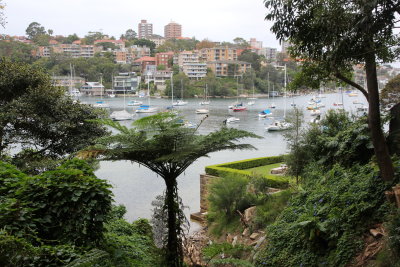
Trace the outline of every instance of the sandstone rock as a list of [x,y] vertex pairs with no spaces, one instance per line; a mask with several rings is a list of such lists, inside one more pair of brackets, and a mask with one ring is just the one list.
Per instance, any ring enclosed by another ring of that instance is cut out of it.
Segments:
[[253,240],[257,239],[260,235],[260,233],[253,233],[250,235],[250,239]]
[[256,246],[257,245],[257,241],[253,241],[248,244],[250,246]]
[[234,236],[232,243],[233,246],[236,246],[238,241],[238,237],[236,236]]
[[233,236],[232,235],[228,233],[226,237],[226,242],[228,243],[232,243],[233,239]]
[[247,224],[251,221],[254,216],[256,211],[256,207],[254,206],[249,208],[244,211],[244,219]]
[[250,235],[250,231],[249,228],[247,228],[243,231],[242,236],[248,237]]
[[376,229],[370,229],[369,231],[373,237],[374,236],[375,238],[379,238],[383,236],[383,233]]

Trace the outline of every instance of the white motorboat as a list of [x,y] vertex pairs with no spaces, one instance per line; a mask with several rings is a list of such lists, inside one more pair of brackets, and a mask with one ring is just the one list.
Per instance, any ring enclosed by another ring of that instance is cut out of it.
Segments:
[[288,130],[290,128],[290,124],[286,122],[282,121],[275,121],[270,125],[265,128],[268,131],[279,131]]
[[226,119],[225,122],[228,123],[235,123],[240,121],[240,119],[236,117],[230,117]]
[[177,100],[175,103],[174,101],[172,105],[175,106],[182,106],[187,105],[188,102],[181,100]]
[[360,112],[367,112],[368,111],[368,107],[363,104],[361,104],[358,108],[357,106],[357,111]]
[[113,120],[117,121],[132,120],[134,115],[125,110],[121,110],[119,111],[115,111],[110,114],[110,118]]
[[258,116],[261,118],[266,118],[264,117],[271,116],[272,114],[272,113],[269,109],[265,109],[267,110],[264,110],[260,112],[259,112]]
[[154,107],[150,107],[149,105],[142,105],[137,109],[136,109],[135,113],[154,113],[158,111],[158,109]]
[[96,101],[96,103],[92,105],[94,106],[92,107],[101,108],[110,108],[109,104],[103,101]]
[[128,100],[127,106],[139,106],[143,104],[143,103],[142,101],[134,100],[130,100],[129,102]]
[[318,109],[313,109],[315,110],[310,110],[310,115],[312,116],[316,116],[321,114],[321,111]]
[[196,109],[195,113],[198,114],[208,114],[209,112],[209,110],[207,109]]

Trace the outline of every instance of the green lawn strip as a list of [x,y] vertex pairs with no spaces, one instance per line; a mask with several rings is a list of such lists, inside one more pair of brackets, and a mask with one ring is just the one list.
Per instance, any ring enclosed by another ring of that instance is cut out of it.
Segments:
[[[275,174],[271,174],[271,171],[274,168],[280,167],[282,163],[282,162],[280,163],[271,164],[269,165],[256,167],[248,169],[245,169],[245,171],[247,171],[252,174],[261,175],[270,174],[270,175],[274,175]],[[277,176],[281,176],[282,178],[282,175],[276,175]]]

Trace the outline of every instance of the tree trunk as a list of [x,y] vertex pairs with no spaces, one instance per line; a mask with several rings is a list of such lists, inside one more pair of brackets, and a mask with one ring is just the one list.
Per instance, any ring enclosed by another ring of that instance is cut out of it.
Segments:
[[166,189],[166,194],[165,203],[167,206],[168,221],[167,222],[168,231],[168,235],[166,251],[166,260],[167,266],[172,267],[183,267],[183,254],[181,241],[179,237],[180,231],[180,224],[178,216],[179,210],[179,205],[177,201],[178,198],[177,193],[177,186],[176,177],[165,177]]
[[389,135],[387,138],[387,142],[390,154],[392,155],[395,154],[400,155],[400,103],[399,103],[390,109],[390,118],[389,131]]
[[380,170],[381,176],[384,181],[391,181],[394,177],[394,169],[393,165],[388,149],[383,132],[381,125],[380,111],[379,102],[379,97],[377,77],[375,56],[376,55],[372,52],[366,54],[365,58],[365,62],[367,85],[369,97],[369,104],[368,119],[372,142],[373,142],[374,150],[378,165]]

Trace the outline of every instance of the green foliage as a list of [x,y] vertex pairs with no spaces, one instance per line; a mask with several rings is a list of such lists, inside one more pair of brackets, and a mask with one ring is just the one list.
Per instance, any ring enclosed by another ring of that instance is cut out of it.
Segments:
[[95,46],[102,46],[103,50],[113,49],[112,50],[119,48],[113,43],[107,42],[100,42],[95,44],[97,45]]
[[[260,166],[267,165],[275,163],[282,162],[284,158],[283,156],[277,156],[273,157],[267,157],[251,159],[221,164],[208,166],[204,167],[207,174],[216,176],[239,175],[245,177],[249,177],[253,175],[252,171],[245,170],[252,168]],[[269,187],[284,188],[288,186],[288,182],[287,178],[281,177],[275,175],[265,174],[264,177],[267,178]]]
[[385,86],[382,90],[380,95],[381,103],[383,108],[389,108],[400,102],[399,96],[400,86],[400,75],[397,75],[397,76],[390,80]]
[[0,265],[5,267],[24,266],[47,267],[64,266],[79,257],[79,252],[74,247],[62,245],[52,246],[45,246],[35,247],[22,238],[18,238],[0,230]]
[[131,224],[121,219],[115,219],[106,224],[107,231],[105,237],[104,250],[109,253],[109,258],[112,263],[110,266],[160,266],[159,262],[160,260],[160,253],[155,246],[152,237],[151,227],[147,220],[141,219]]
[[209,217],[211,221],[214,216],[218,217],[222,214],[227,217],[230,218],[234,217],[237,213],[237,211],[243,211],[247,208],[255,204],[247,193],[247,189],[248,179],[238,176],[229,176],[223,177],[217,179],[210,185],[209,190],[208,198],[209,204]]
[[287,205],[289,201],[293,194],[293,190],[288,189],[271,195],[267,196],[269,197],[262,204],[257,206],[256,215],[254,219],[254,227],[257,229],[262,229],[275,221],[276,219]]
[[246,62],[251,63],[252,67],[255,71],[259,71],[261,66],[261,56],[253,52],[250,51],[252,50],[245,50],[238,56],[238,60]]
[[176,52],[183,51],[190,51],[196,49],[196,46],[199,41],[193,38],[188,40],[182,39],[170,39],[165,41],[164,44],[160,45],[156,50],[158,51],[156,52],[165,52],[172,51]]
[[[107,215],[111,208],[111,194],[110,187],[105,181],[96,178],[88,166],[74,159],[70,164],[66,163],[54,171],[48,171],[38,176],[30,177],[23,174],[19,177],[11,178],[6,173],[18,174],[10,165],[2,165],[3,183],[2,190],[5,194],[0,206],[2,216],[0,217],[1,227],[7,229],[10,233],[30,239],[30,234],[37,236],[31,241],[35,241],[36,237],[42,239],[51,244],[60,243],[78,245],[94,245],[99,243],[102,237],[104,224]],[[83,171],[75,168],[81,166]],[[13,183],[10,179],[19,180]]]
[[266,247],[258,257],[256,266],[317,266],[321,265],[334,266],[345,266],[361,247],[363,243],[361,237],[366,227],[380,220],[385,212],[384,193],[386,186],[378,177],[376,170],[368,165],[363,167],[356,165],[352,168],[348,169],[335,165],[330,171],[326,172],[314,165],[309,168],[304,189],[292,198],[288,207],[284,210],[275,223],[267,227],[267,235],[268,243]]
[[[290,191],[272,195],[268,195],[269,185],[269,180],[262,176],[245,177],[236,175],[229,175],[219,178],[215,178],[209,186],[208,200],[209,206],[207,219],[211,223],[210,228],[212,233],[218,236],[222,234],[224,231],[235,230],[239,227],[239,212],[243,213],[245,209],[253,206],[257,206],[258,219],[255,219],[255,223],[249,227],[259,228],[265,226],[264,218],[271,222],[275,218],[286,204],[287,200],[291,195]],[[273,209],[272,211],[268,209]]]
[[64,163],[54,171],[49,171],[37,176],[30,177],[19,171],[12,165],[0,161],[0,230],[0,265],[5,267],[24,266],[145,266],[160,266],[160,253],[155,247],[152,237],[151,227],[147,220],[143,219],[138,220],[131,224],[122,219],[127,209],[122,206],[111,207],[111,193],[108,184],[103,180],[97,179],[89,165],[77,158]]
[[214,243],[203,248],[203,259],[207,262],[207,266],[255,266],[248,261],[243,259],[244,258],[248,257],[249,251],[251,251],[251,247],[239,244],[234,246],[228,243]]
[[11,59],[12,61],[17,62],[22,62],[31,63],[34,59],[34,58],[32,54],[33,47],[32,45],[23,43],[18,41],[8,40],[7,41],[3,40],[5,41],[0,41],[0,57],[6,57]]
[[386,226],[387,226],[388,234],[388,247],[391,255],[390,256],[395,260],[399,261],[400,257],[400,211],[396,210],[391,214],[389,221]]
[[[3,58],[0,62],[0,124],[1,128],[0,135],[0,153],[18,143],[22,144],[22,153],[17,156],[15,163],[23,165],[25,163],[35,166],[32,160],[43,161],[43,156],[52,159],[56,159],[76,151],[92,143],[94,139],[105,134],[106,130],[100,125],[88,121],[104,116],[100,112],[91,107],[81,104],[66,96],[63,90],[51,86],[49,77],[38,68],[19,63],[15,63]],[[26,169],[33,169],[27,165]],[[35,154],[41,154],[36,158]]]
[[288,167],[287,174],[296,177],[296,182],[299,183],[299,177],[302,173],[304,168],[307,163],[307,155],[308,151],[305,147],[301,145],[302,136],[304,136],[304,131],[302,128],[304,113],[300,110],[294,107],[293,111],[288,114],[286,121],[293,126],[289,130],[285,132],[284,136],[287,142],[288,148],[290,149],[290,153],[285,157],[285,161]]
[[[347,113],[339,111],[339,112],[331,110],[327,112],[326,116],[317,124],[311,125],[304,134],[300,136],[296,147],[297,151],[301,157],[301,168],[299,173],[301,176],[306,164],[314,161],[320,163],[322,168],[326,168],[327,170],[337,163],[346,166],[351,166],[358,163],[365,164],[372,158],[373,151],[368,126],[365,118],[358,119],[350,117]],[[294,164],[297,157],[287,159],[287,163],[292,167],[292,163]]]
[[169,265],[182,266],[183,258],[181,246],[182,229],[177,182],[177,178],[195,161],[199,158],[207,155],[212,152],[224,150],[248,149],[255,148],[248,144],[240,144],[236,142],[242,138],[251,137],[257,138],[258,136],[249,132],[226,127],[206,135],[197,135],[196,130],[184,127],[181,122],[182,118],[171,112],[163,112],[152,116],[148,116],[135,121],[132,129],[110,120],[102,120],[101,122],[115,130],[115,134],[99,139],[96,147],[87,149],[81,153],[82,156],[93,157],[101,156],[106,160],[127,160],[141,164],[163,177],[166,187],[165,201],[164,206],[167,212],[168,232],[168,239],[166,251],[166,260]]
[[26,30],[26,35],[27,33],[28,38],[34,41],[35,41],[38,36],[45,35],[46,33],[46,31],[44,27],[40,24],[36,22],[31,22],[33,23],[30,23]]

